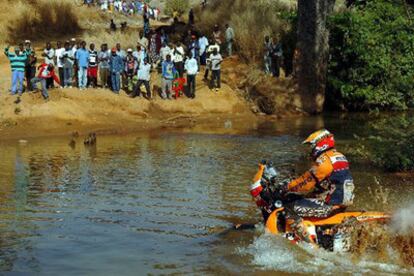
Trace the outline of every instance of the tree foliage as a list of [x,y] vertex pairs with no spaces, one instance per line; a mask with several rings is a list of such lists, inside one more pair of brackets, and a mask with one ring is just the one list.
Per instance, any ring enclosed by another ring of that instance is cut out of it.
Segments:
[[179,15],[185,14],[189,9],[190,3],[189,5],[189,0],[167,0],[165,7],[165,11],[167,15],[173,16],[176,11],[178,14]]
[[404,0],[370,0],[360,5],[356,4],[349,9],[335,14],[331,17],[330,24],[331,33],[330,42],[330,57],[328,81],[328,99],[327,103],[330,108],[340,106],[346,109],[357,110],[380,109],[405,109],[413,104],[414,100],[414,30],[410,15],[412,7],[405,5]]

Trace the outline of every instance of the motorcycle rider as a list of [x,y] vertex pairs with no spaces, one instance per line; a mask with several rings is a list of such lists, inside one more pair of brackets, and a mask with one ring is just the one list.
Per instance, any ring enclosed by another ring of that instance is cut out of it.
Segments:
[[314,162],[310,170],[305,172],[304,174],[287,184],[284,188],[287,193],[296,193],[304,197],[293,202],[293,210],[299,217],[315,217],[322,218],[327,217],[334,212],[347,207],[353,204],[354,192],[354,184],[346,157],[335,149],[335,142],[333,134],[326,129],[322,129],[311,134],[303,143],[311,146],[311,156]]
[[[336,150],[334,136],[328,131],[324,129],[313,133],[302,143],[311,145],[311,155],[314,162],[310,170],[294,180],[282,185],[281,190],[287,194],[294,194],[298,195],[297,199],[290,203],[287,207],[294,212],[295,217],[312,217],[323,218],[327,217],[335,212],[345,208],[353,203],[354,192],[354,186],[352,177],[349,168],[349,164],[345,156]],[[276,174],[271,173],[272,165],[262,162],[253,180],[254,182],[251,187],[250,192],[256,202],[257,206],[261,209],[265,222],[270,214],[275,208],[272,198],[272,192],[268,184],[274,182]]]

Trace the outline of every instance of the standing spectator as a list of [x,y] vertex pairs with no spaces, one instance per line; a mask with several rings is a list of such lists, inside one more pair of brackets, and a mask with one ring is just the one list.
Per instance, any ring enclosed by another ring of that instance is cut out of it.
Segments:
[[272,42],[270,38],[270,36],[265,36],[264,45],[264,65],[266,75],[271,73],[272,50]]
[[124,69],[124,62],[121,56],[117,55],[117,48],[113,48],[111,52],[110,63],[109,61],[110,67],[112,90],[114,93],[119,94],[121,86],[120,79],[122,73]]
[[198,72],[198,63],[191,52],[189,54],[189,58],[186,60],[185,65],[185,69],[187,73],[187,84],[189,93],[189,97],[194,99],[195,97],[196,83],[196,76]]
[[108,87],[109,77],[109,69],[110,69],[109,65],[110,53],[109,53],[107,44],[102,44],[101,46],[101,50],[98,55],[100,77],[101,87],[106,88]]
[[172,83],[174,79],[174,72],[175,70],[173,62],[171,60],[171,56],[167,55],[165,60],[162,64],[162,98],[164,99],[169,98],[167,99],[172,99]]
[[56,83],[60,85],[60,84],[59,80],[54,71],[54,65],[50,63],[50,64],[43,63],[43,64],[39,66],[39,75],[31,80],[31,84],[34,89],[37,89],[37,83],[41,82],[42,90],[42,95],[45,100],[48,100],[49,98],[46,82],[47,79],[51,79],[55,81]]
[[147,39],[142,31],[140,31],[139,34],[139,39],[138,44],[147,51],[148,49],[149,43],[148,39]]
[[190,44],[188,46],[188,51],[192,52],[191,53],[192,58],[194,58],[198,61],[199,56],[199,52],[200,48],[199,46],[197,37],[194,35],[192,35]]
[[[126,57],[126,53],[122,48],[120,43],[116,43],[117,55],[121,57],[124,63],[125,63]],[[120,87],[125,87],[127,84],[127,80],[126,75],[124,70],[122,70],[121,76],[121,80]]]
[[138,65],[136,58],[133,56],[133,52],[131,48],[130,47],[127,51],[127,55],[125,61],[125,69],[126,81],[124,85],[125,87],[129,88],[130,84],[132,84],[132,81],[137,69]]
[[210,55],[214,52],[212,51],[217,50],[218,54],[220,51],[220,47],[218,43],[213,41],[212,40],[209,47],[208,45],[207,52],[207,64],[206,69],[204,75],[204,81],[208,81],[208,78],[209,72],[211,69],[212,63],[211,65]]
[[72,84],[73,82],[75,86],[78,86],[78,67],[76,57],[76,53],[79,47],[78,48],[78,43],[75,38],[72,38],[71,41],[72,55],[73,53],[74,60],[72,74],[73,72],[72,79]]
[[178,44],[174,45],[172,53],[174,65],[180,77],[183,77],[184,71],[184,58],[185,52],[184,54],[184,49],[181,44],[182,43],[176,43]]
[[[51,43],[49,42],[46,43],[46,47],[44,50],[42,55],[44,58],[44,63],[49,64],[55,65],[54,61],[55,55],[55,51],[52,47]],[[53,87],[53,80],[50,76],[50,78],[46,80],[47,89],[48,88]]]
[[113,19],[111,19],[110,22],[110,30],[114,32],[118,29],[117,28],[115,23]]
[[161,45],[161,40],[160,36],[157,32],[153,31],[151,31],[150,42],[149,48],[150,62],[153,64],[157,64],[160,58],[160,54],[159,56]]
[[89,88],[91,86],[96,89],[97,85],[98,65],[98,53],[95,49],[95,44],[93,43],[90,44],[89,57],[88,69],[87,73],[88,79],[88,84]]
[[191,26],[194,25],[194,12],[192,8],[189,10],[188,20],[188,24]]
[[199,39],[198,42],[199,46],[200,64],[202,65],[206,65],[207,49],[208,45],[209,47],[209,42],[205,35],[203,34],[201,34]]
[[[16,47],[13,54],[9,52],[9,47],[6,47],[4,52],[5,54],[9,60],[11,65],[12,76],[12,80],[11,95],[15,95],[17,91],[20,97],[21,96],[23,91],[23,83],[24,79],[25,67],[27,59],[27,55],[26,52],[22,51],[18,48]],[[21,45],[23,49],[23,45],[21,44]]]
[[59,40],[57,43],[57,47],[55,53],[56,63],[54,64],[57,64],[59,77],[60,83],[64,83],[63,64],[62,60],[62,56],[66,48],[62,47],[62,44]]
[[172,52],[171,48],[167,45],[169,44],[164,43],[160,50],[161,63],[162,62],[165,60],[166,60],[166,56],[169,55],[171,56]]
[[213,38],[214,42],[216,42],[221,48],[222,40],[222,36],[220,28],[218,24],[217,23],[214,27],[213,32]]
[[225,34],[226,44],[227,48],[227,52],[228,56],[232,56],[233,43],[235,35],[234,32],[233,28],[228,25],[230,24],[226,24],[225,27],[226,27]]
[[89,52],[86,48],[86,42],[82,40],[80,48],[78,49],[76,53],[76,57],[78,72],[78,85],[80,90],[86,89],[87,83],[87,73],[89,62]]
[[25,69],[26,85],[28,90],[31,91],[33,90],[31,86],[31,79],[35,78],[36,72],[36,68],[37,58],[35,52],[35,50],[31,47],[31,43],[30,40],[26,40],[25,43],[25,49],[26,53],[28,56],[26,63]]
[[144,36],[148,37],[150,33],[150,23],[149,19],[148,14],[147,12],[144,12],[143,15]]
[[215,48],[209,58],[211,63],[212,77],[212,85],[213,89],[215,86],[215,91],[218,92],[221,87],[221,64],[223,60],[222,56],[221,55],[217,50],[217,48]]
[[283,52],[281,43],[277,42],[273,42],[272,45],[272,52],[271,67],[272,75],[277,78],[280,76],[280,66],[283,56]]
[[169,39],[168,35],[165,31],[165,29],[161,29],[160,37],[161,39],[161,44],[169,44]]
[[140,86],[143,84],[145,87],[148,99],[151,99],[150,81],[151,73],[151,66],[148,61],[148,58],[146,57],[143,62],[139,67],[137,74],[138,80],[134,88],[134,94],[139,98],[141,93]]
[[144,63],[144,60],[147,56],[145,49],[138,44],[136,48],[136,51],[133,52],[133,55],[137,61],[138,66],[142,66],[140,65]]
[[72,80],[74,61],[75,61],[74,56],[73,50],[71,47],[69,41],[65,42],[65,50],[62,56],[62,60],[64,73],[64,81],[60,83],[65,88],[72,88]]

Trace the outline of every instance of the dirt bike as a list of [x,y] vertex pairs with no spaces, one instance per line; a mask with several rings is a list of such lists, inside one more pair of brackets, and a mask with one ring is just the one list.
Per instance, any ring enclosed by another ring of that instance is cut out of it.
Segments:
[[309,217],[299,217],[294,211],[291,206],[292,203],[302,197],[296,194],[288,193],[283,189],[287,182],[277,183],[277,173],[271,164],[266,164],[261,183],[263,190],[260,195],[268,204],[262,211],[265,221],[266,231],[273,234],[282,235],[293,243],[307,242],[317,247],[336,252],[345,252],[350,250],[352,229],[358,224],[372,222],[376,222],[387,223],[391,217],[390,214],[382,212],[358,211],[347,211],[343,208],[339,208],[331,215],[325,218]]

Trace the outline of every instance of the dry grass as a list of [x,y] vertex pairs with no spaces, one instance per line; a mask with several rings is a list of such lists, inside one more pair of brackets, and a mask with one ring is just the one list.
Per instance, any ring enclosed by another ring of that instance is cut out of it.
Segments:
[[2,20],[7,20],[8,24],[2,28],[7,35],[7,42],[11,43],[15,43],[24,39],[33,39],[46,38],[52,36],[57,38],[68,35],[79,33],[81,29],[75,7],[71,2],[54,0],[34,0],[29,2],[15,1],[9,5],[13,7],[14,11],[6,14],[7,19],[3,17]]

